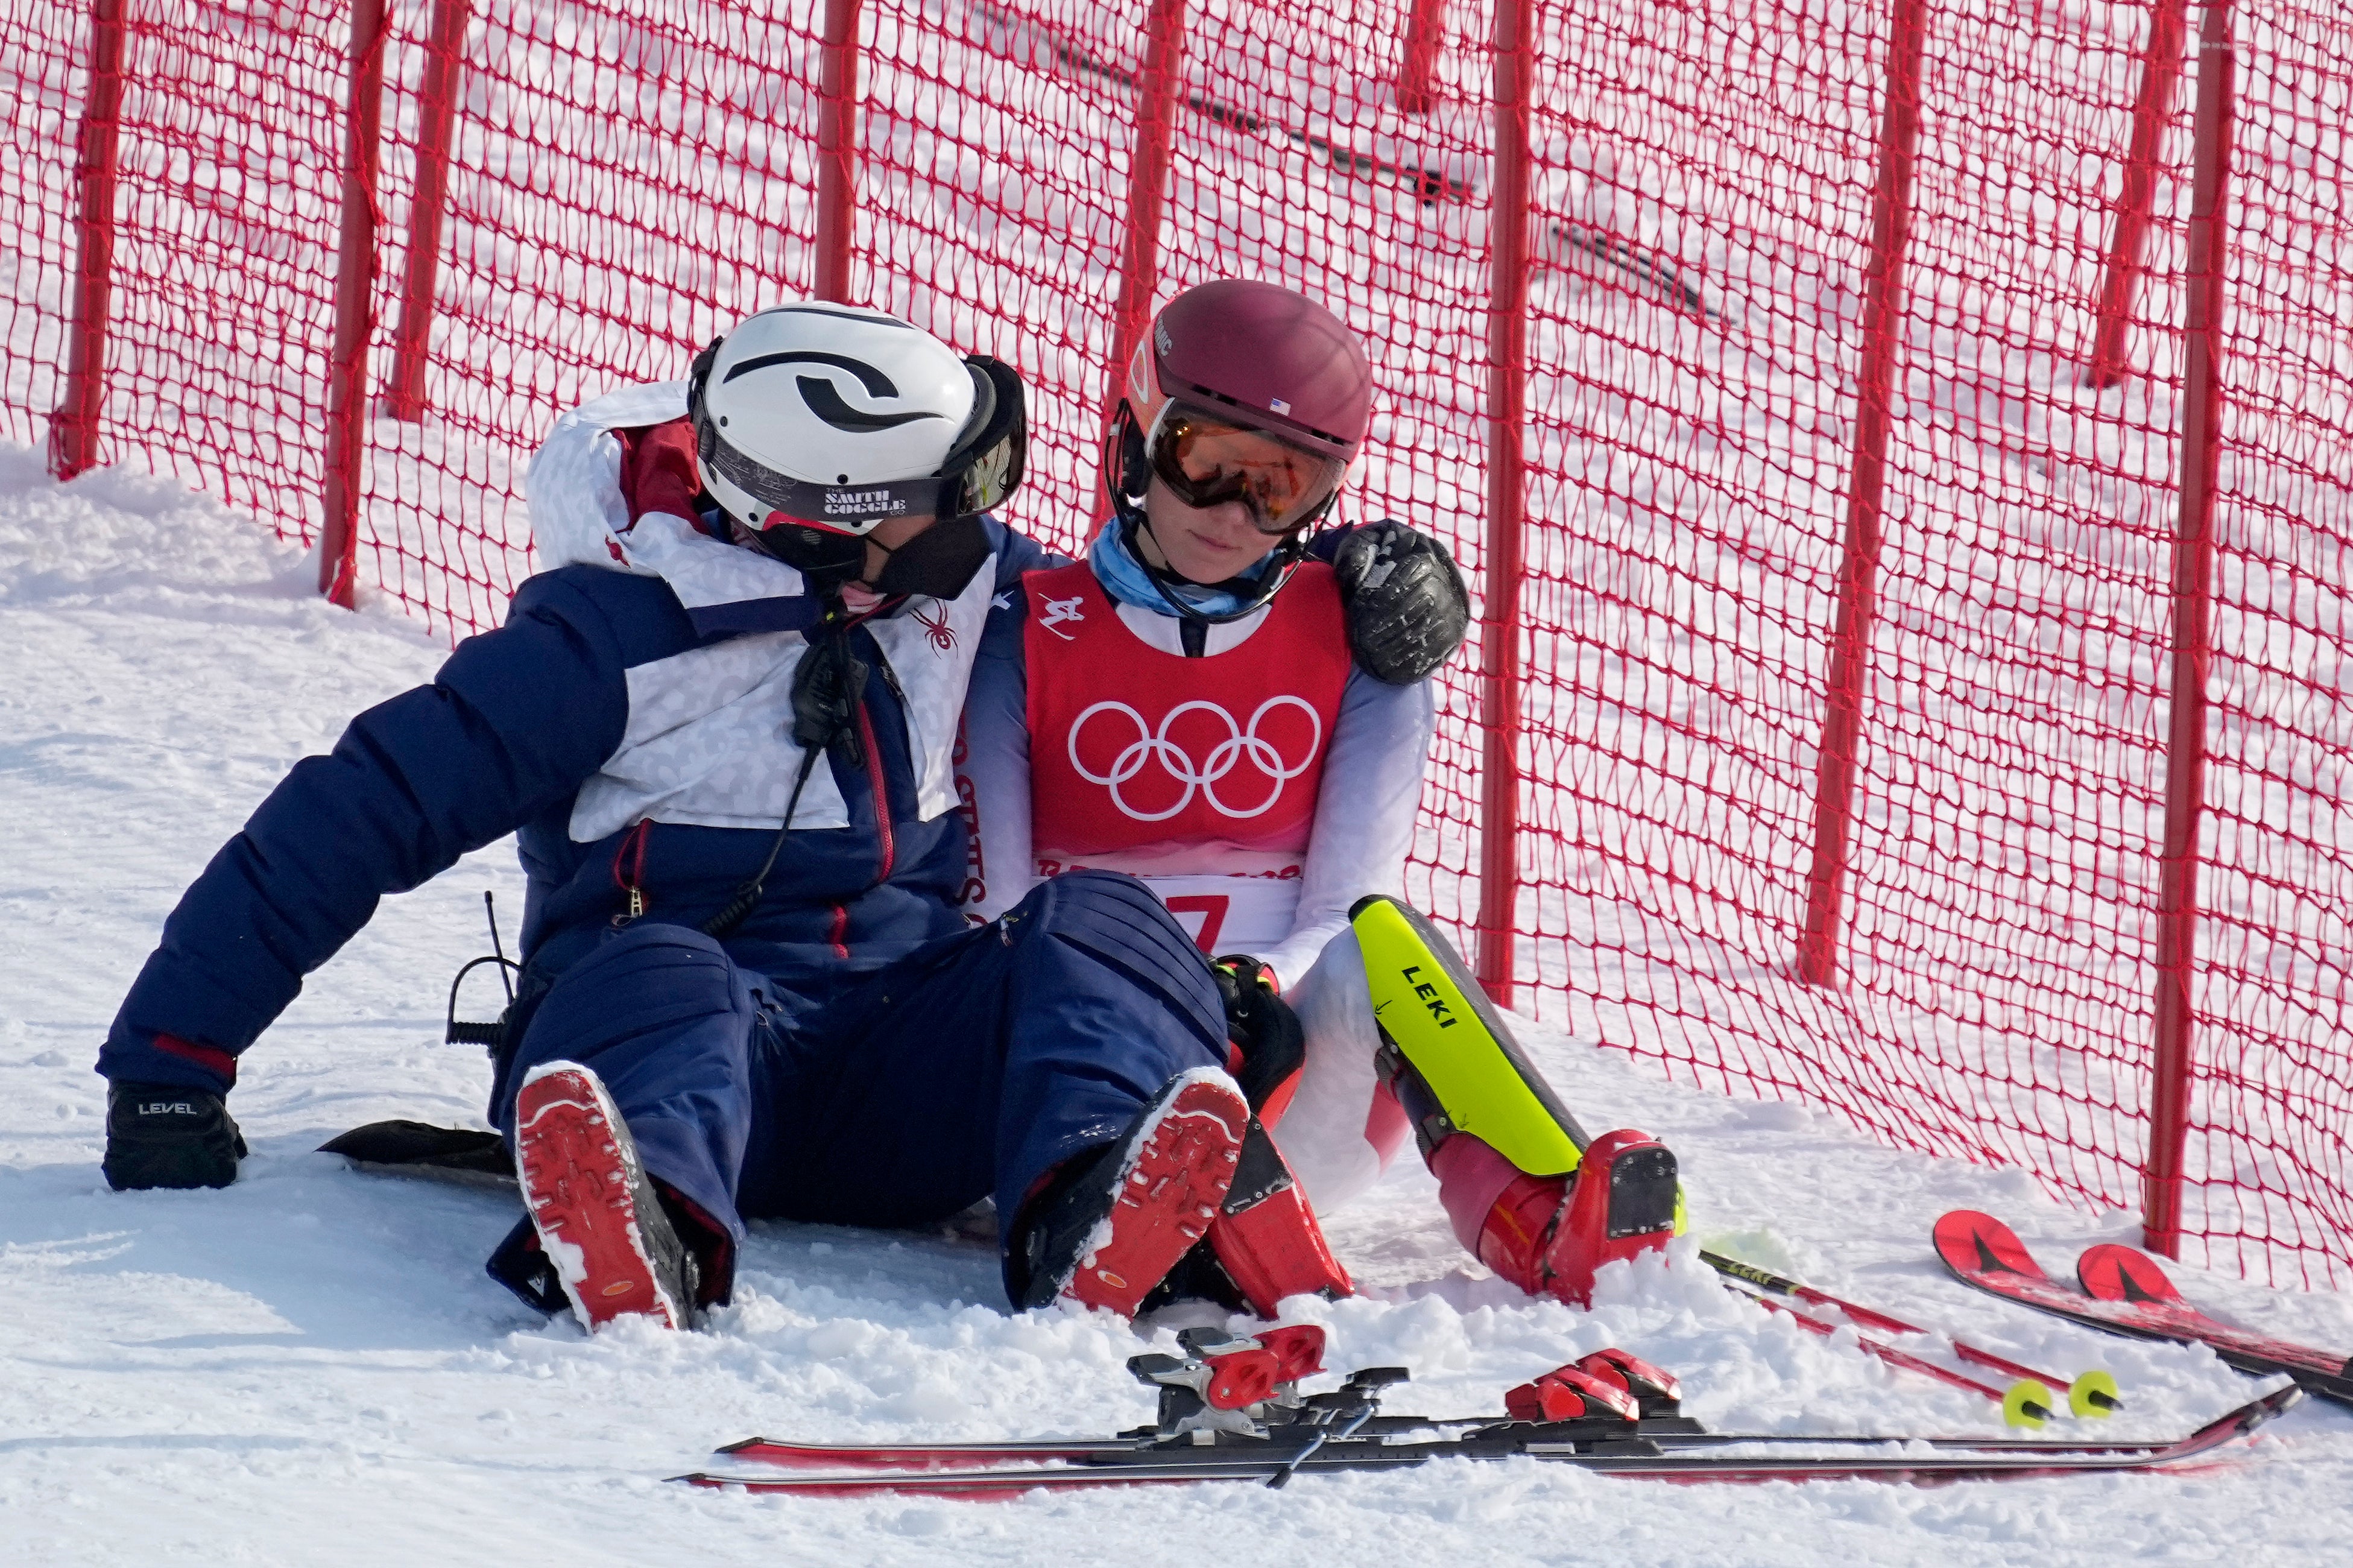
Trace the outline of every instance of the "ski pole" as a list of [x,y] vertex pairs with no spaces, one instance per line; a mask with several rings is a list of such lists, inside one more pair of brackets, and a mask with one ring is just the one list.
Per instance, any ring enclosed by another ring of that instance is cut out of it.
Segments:
[[[2010,1360],[1956,1337],[1950,1340],[1957,1359],[2011,1378],[2038,1382],[2052,1389],[2066,1389],[2070,1410],[2078,1416],[2105,1416],[2123,1407],[2113,1375],[2103,1371],[2087,1372],[2072,1380],[2056,1377]],[[1841,1311],[1859,1327],[1900,1334],[1923,1334],[1929,1331],[1882,1312],[1850,1302],[1760,1267],[1703,1250],[1702,1258],[1721,1274],[1764,1290]]]
[[[2019,1380],[2005,1391],[1927,1361],[1884,1342],[1857,1333],[1859,1347],[1889,1365],[1919,1373],[1955,1388],[1978,1393],[2001,1407],[2007,1425],[2039,1427],[2054,1415],[2050,1404],[2054,1399],[2044,1381],[2029,1377]],[[1728,1287],[1769,1311],[1785,1316],[1810,1332],[1826,1337],[1836,1334],[1839,1327],[1772,1299]]]

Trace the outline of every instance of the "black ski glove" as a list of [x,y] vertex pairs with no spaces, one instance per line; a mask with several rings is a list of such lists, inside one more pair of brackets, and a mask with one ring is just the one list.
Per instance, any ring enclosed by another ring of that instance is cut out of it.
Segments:
[[219,1093],[182,1086],[116,1082],[109,1086],[108,1140],[101,1171],[114,1190],[165,1188],[225,1188],[236,1180],[237,1162],[247,1152],[246,1145]]
[[1339,543],[1333,562],[1346,616],[1348,642],[1357,662],[1383,683],[1403,686],[1421,682],[1443,665],[1463,641],[1470,621],[1470,603],[1462,578],[1443,545],[1400,523],[1386,520],[1352,529]]
[[1217,958],[1212,967],[1224,1005],[1229,1037],[1241,1053],[1242,1065],[1235,1078],[1253,1113],[1262,1110],[1275,1094],[1303,1068],[1304,1057],[1303,1031],[1295,1012],[1275,991],[1273,982],[1264,966],[1251,956],[1238,955]]

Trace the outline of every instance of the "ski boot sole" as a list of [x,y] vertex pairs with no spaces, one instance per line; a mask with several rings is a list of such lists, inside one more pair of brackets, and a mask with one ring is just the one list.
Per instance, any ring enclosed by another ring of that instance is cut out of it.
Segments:
[[[666,1225],[627,1128],[594,1072],[572,1063],[550,1063],[534,1069],[516,1099],[517,1173],[530,1217],[577,1317],[592,1331],[621,1317],[640,1314],[673,1330],[687,1326],[686,1311],[663,1285],[645,1233],[645,1223]],[[654,1213],[641,1224],[642,1204],[654,1204]]]
[[1250,1114],[1244,1099],[1223,1073],[1203,1068],[1187,1075],[1131,1135],[1121,1156],[1113,1201],[1060,1293],[1061,1298],[1133,1317],[1145,1297],[1208,1232],[1232,1185]]
[[1676,1158],[1666,1147],[1637,1129],[1617,1129],[1589,1143],[1540,1261],[1546,1293],[1582,1307],[1590,1301],[1596,1272],[1606,1264],[1662,1248],[1680,1224],[1680,1188]]

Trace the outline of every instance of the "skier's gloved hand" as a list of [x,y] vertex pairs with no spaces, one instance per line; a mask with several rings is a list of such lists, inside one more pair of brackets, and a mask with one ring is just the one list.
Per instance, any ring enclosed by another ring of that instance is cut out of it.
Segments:
[[1231,955],[1215,959],[1212,968],[1223,1001],[1230,1041],[1241,1057],[1235,1077],[1251,1110],[1271,1125],[1286,1104],[1304,1059],[1303,1032],[1295,1012],[1277,993],[1273,973],[1257,959],[1247,955]]
[[1349,530],[1338,546],[1332,560],[1345,609],[1350,648],[1357,662],[1381,682],[1403,687],[1426,679],[1450,659],[1464,639],[1470,620],[1470,602],[1461,577],[1442,544],[1398,521],[1381,521]]
[[107,1145],[101,1170],[114,1190],[218,1188],[233,1183],[247,1146],[218,1092],[183,1086],[116,1082],[110,1086]]

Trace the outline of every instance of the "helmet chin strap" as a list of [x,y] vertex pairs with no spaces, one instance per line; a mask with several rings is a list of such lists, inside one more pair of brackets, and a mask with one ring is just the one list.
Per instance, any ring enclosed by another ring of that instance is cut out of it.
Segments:
[[[1285,536],[1273,549],[1268,569],[1256,578],[1236,577],[1214,583],[1200,583],[1154,563],[1140,547],[1139,534],[1150,533],[1150,524],[1141,508],[1122,503],[1115,506],[1127,549],[1164,602],[1180,618],[1219,625],[1243,619],[1266,607],[1303,561],[1305,554],[1305,526]],[[1241,601],[1234,610],[1219,613],[1208,612],[1187,602],[1176,590],[1189,586],[1229,592]]]

